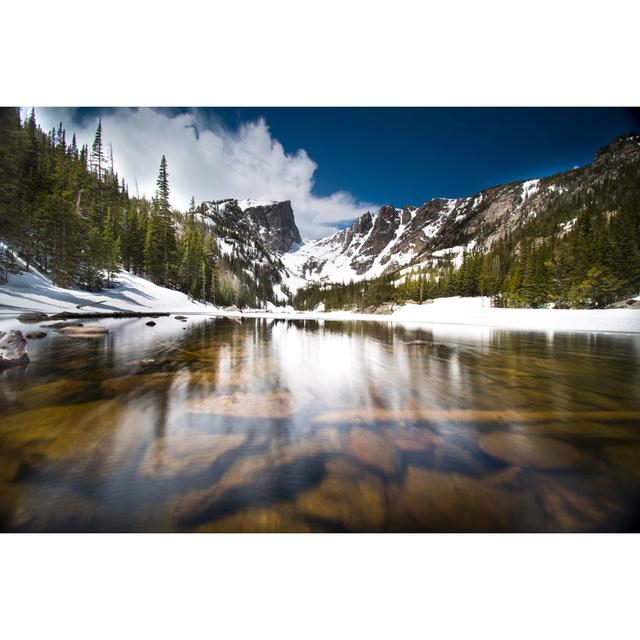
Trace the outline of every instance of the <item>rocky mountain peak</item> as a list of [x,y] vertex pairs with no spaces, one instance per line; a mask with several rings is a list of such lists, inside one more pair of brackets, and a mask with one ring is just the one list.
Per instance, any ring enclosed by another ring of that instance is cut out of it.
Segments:
[[302,243],[302,239],[296,224],[290,200],[284,201],[250,206],[244,209],[243,213],[251,219],[254,223],[260,227],[263,240],[276,251],[283,253],[289,250],[293,245]]
[[596,166],[613,163],[622,164],[635,160],[640,156],[640,135],[633,133],[616,137],[612,142],[602,147],[596,152],[592,166]]
[[355,234],[359,234],[363,235],[369,232],[373,225],[373,215],[368,211],[360,217],[352,226],[351,228]]
[[302,244],[302,239],[296,224],[290,200],[280,201],[264,201],[228,199],[205,203],[205,209],[208,218],[249,234],[255,235],[266,248],[275,253],[284,253],[297,244]]
[[360,253],[364,255],[374,256],[380,253],[389,243],[393,238],[397,230],[401,223],[401,218],[396,208],[390,205],[384,205],[380,210],[374,221],[371,233],[362,247]]

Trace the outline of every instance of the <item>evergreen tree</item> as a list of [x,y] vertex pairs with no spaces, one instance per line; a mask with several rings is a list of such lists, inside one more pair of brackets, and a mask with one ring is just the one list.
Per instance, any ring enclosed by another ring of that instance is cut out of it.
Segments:
[[104,149],[102,137],[102,130],[101,117],[100,119],[95,134],[92,146],[91,161],[92,168],[98,178],[99,182],[103,176],[103,166],[106,160],[104,153]]
[[166,287],[171,284],[172,260],[174,256],[176,245],[176,240],[169,203],[169,188],[166,156],[162,155],[157,183],[157,188],[148,224],[145,245],[145,272],[153,279],[161,283]]

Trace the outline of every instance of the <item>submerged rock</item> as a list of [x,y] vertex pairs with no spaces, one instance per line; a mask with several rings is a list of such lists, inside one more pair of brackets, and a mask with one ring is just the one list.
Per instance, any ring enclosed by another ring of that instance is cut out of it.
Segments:
[[418,339],[405,343],[410,347],[415,348],[419,348],[423,351],[427,352],[445,354],[449,353],[453,351],[453,349],[445,344],[437,343],[431,341]]
[[344,460],[332,460],[325,464],[326,475],[319,486],[300,495],[296,502],[297,510],[314,520],[320,520],[335,524],[349,531],[379,532],[383,526],[385,518],[385,499],[383,483],[379,478],[359,466]]
[[640,446],[634,445],[612,445],[604,448],[604,457],[613,467],[634,478],[640,480]]
[[108,330],[104,327],[100,325],[87,325],[85,326],[68,326],[58,329],[58,332],[68,337],[87,338],[98,338],[108,333]]
[[401,451],[407,452],[424,451],[428,449],[439,449],[444,445],[444,440],[441,435],[436,434],[431,431],[424,428],[418,429],[396,428],[385,429],[385,438]]
[[156,373],[133,375],[122,376],[105,380],[101,383],[101,387],[107,394],[116,396],[121,394],[125,394],[138,391],[158,390],[163,391],[169,389],[176,378],[176,374],[169,372],[156,372]]
[[497,532],[538,530],[542,523],[542,514],[532,495],[520,492],[512,492],[492,486],[462,474],[426,470],[410,466],[402,486],[391,489],[389,497],[392,508],[392,518],[391,527],[395,530],[416,530],[434,532]]
[[591,439],[616,440],[635,439],[636,435],[633,428],[617,425],[613,426],[607,423],[572,421],[570,422],[552,423],[540,425],[533,425],[528,428],[530,435],[559,437],[562,438],[587,438]]
[[26,351],[26,340],[21,331],[17,330],[11,330],[7,332],[0,332],[0,369],[16,366],[26,366],[29,362],[29,357]]
[[32,407],[46,405],[55,405],[76,398],[80,398],[91,388],[94,383],[86,380],[64,378],[32,386],[28,386],[20,392],[17,398],[18,402],[25,407]]
[[4,454],[0,453],[0,483],[11,483],[18,477],[21,465],[20,459]]
[[47,336],[47,333],[43,331],[33,331],[35,332],[30,332],[26,334],[25,333],[25,338],[29,340],[37,340],[42,339]]
[[29,486],[12,486],[18,490],[10,493],[10,505],[5,505],[4,509],[7,528],[11,531],[20,532],[55,532],[78,531],[86,530],[95,514],[95,506],[94,502],[81,493],[71,489],[53,486],[33,488]]
[[291,394],[287,392],[277,392],[265,394],[235,393],[227,395],[215,396],[191,403],[188,410],[197,413],[211,413],[219,415],[255,418],[284,418],[292,415],[294,408]]
[[157,441],[150,444],[138,469],[138,475],[154,478],[171,477],[177,475],[193,476],[208,469],[224,454],[241,446],[246,440],[246,435],[242,433],[220,434],[202,434],[194,433],[174,441]]
[[321,529],[302,519],[290,505],[284,504],[259,508],[247,509],[231,515],[220,518],[200,526],[196,529],[200,532],[257,533],[305,533],[321,531]]
[[493,457],[514,466],[542,469],[568,469],[581,466],[585,461],[584,455],[577,449],[568,444],[558,440],[519,433],[506,432],[494,432],[481,436],[478,441],[478,445],[481,450]]
[[[96,458],[107,452],[114,432],[126,417],[126,410],[122,405],[112,400],[78,404],[47,406],[22,412],[0,419],[0,449],[13,458],[20,459],[27,469],[36,469],[40,467],[54,466],[63,473],[71,473],[81,471],[95,463]],[[145,425],[144,419],[129,413],[132,423],[138,426]]]
[[17,319],[23,323],[37,323],[47,319],[48,315],[44,313],[38,312],[30,312],[24,313],[19,315]]
[[566,474],[560,475],[541,471],[532,473],[529,477],[529,481],[539,503],[545,512],[547,521],[546,531],[563,532],[595,532],[628,530],[628,505],[610,471],[600,474]]
[[381,436],[359,427],[353,429],[350,435],[348,450],[351,455],[360,462],[379,470],[387,474],[392,474],[395,470],[398,464],[399,460],[397,452],[393,444]]

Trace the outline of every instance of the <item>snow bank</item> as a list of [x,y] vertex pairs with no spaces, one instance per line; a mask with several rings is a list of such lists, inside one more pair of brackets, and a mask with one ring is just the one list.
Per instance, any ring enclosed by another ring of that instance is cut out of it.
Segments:
[[344,311],[318,312],[307,312],[255,314],[244,314],[250,316],[286,317],[292,319],[317,319],[351,321],[357,320],[408,323],[443,324],[537,331],[579,331],[640,333],[640,310],[617,309],[593,310],[523,309],[506,309],[490,307],[490,299],[485,297],[466,298],[462,297],[436,299],[432,304],[410,304],[397,307],[391,315],[360,314]]
[[433,304],[415,304],[405,305],[396,309],[392,315],[392,319],[414,322],[422,322],[456,324],[527,330],[592,331],[640,332],[640,310],[613,309],[595,310],[555,309],[505,309],[491,307],[489,298],[447,298],[435,300]]
[[79,309],[84,312],[100,311],[107,312],[123,311],[150,312],[158,311],[171,312],[208,312],[215,311],[216,307],[190,300],[186,294],[159,286],[146,279],[125,271],[117,272],[114,288],[95,293],[81,290],[57,287],[45,276],[33,268],[28,271],[17,275],[10,274],[7,284],[0,285],[0,312],[15,313],[30,310],[48,312],[75,311]]

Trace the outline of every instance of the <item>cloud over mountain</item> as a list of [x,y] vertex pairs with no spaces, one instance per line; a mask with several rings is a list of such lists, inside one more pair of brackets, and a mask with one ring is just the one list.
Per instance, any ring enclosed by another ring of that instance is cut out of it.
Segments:
[[[106,110],[102,117],[104,140],[112,143],[115,168],[130,185],[130,192],[135,192],[136,181],[140,194],[153,195],[160,157],[166,155],[169,167],[172,205],[185,210],[192,195],[199,201],[233,197],[281,200],[291,200],[297,223],[304,238],[314,238],[327,235],[336,230],[335,223],[358,217],[367,209],[374,209],[377,205],[358,201],[350,192],[338,191],[324,198],[313,193],[314,175],[319,168],[303,148],[291,153],[273,136],[264,118],[240,124],[237,129],[231,130],[212,120],[202,118],[197,110],[180,113],[148,108]],[[47,130],[62,121],[69,137],[75,131],[79,143],[91,144],[97,121],[97,114],[91,118],[78,118],[73,110],[57,108],[37,108],[37,119]]]

